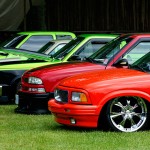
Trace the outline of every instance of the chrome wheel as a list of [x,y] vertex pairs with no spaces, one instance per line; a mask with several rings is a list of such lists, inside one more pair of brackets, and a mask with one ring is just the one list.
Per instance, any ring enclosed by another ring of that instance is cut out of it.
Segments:
[[139,97],[118,97],[111,101],[108,108],[108,116],[110,124],[115,130],[118,130],[124,132],[133,132],[138,130],[144,127],[145,124],[147,120],[147,107],[143,99]]

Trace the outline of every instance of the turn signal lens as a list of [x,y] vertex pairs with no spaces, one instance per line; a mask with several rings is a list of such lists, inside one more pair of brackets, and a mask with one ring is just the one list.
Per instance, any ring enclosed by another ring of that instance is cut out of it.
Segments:
[[72,92],[72,101],[75,102],[87,102],[87,98],[85,94],[80,92]]

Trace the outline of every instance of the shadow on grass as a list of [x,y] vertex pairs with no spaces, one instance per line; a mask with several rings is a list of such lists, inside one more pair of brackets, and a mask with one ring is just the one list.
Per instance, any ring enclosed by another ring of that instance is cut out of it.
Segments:
[[83,132],[93,132],[95,131],[100,132],[104,132],[102,131],[107,132],[108,132],[108,131],[98,128],[88,128],[80,127],[68,126],[55,123],[56,124],[49,125],[51,124],[47,125],[49,124],[45,124],[44,128],[48,130],[55,131],[68,131]]
[[[45,130],[47,127],[47,130],[54,131],[68,131],[75,132],[73,131],[78,132],[90,132],[88,133],[93,132],[100,132],[109,133],[107,132],[116,133],[125,133],[125,132],[117,131],[115,131],[109,128],[98,127],[96,128],[88,128],[80,127],[68,126],[55,123],[55,125],[54,123],[51,127],[50,124],[48,127],[48,124],[45,124]],[[146,128],[137,132],[141,132],[143,133],[144,132],[150,131],[150,128]],[[127,133],[133,133],[133,132],[126,132]],[[135,131],[134,134],[135,133],[136,133]]]

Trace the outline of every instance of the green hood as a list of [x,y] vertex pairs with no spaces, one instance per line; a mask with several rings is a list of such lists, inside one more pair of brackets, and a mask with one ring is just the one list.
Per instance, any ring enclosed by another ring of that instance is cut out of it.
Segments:
[[48,56],[48,55],[35,52],[28,51],[24,50],[16,49],[9,49],[3,48],[5,49],[1,49],[0,51],[6,53],[16,55],[22,56],[27,58],[26,60],[16,59],[12,60],[12,58],[7,58],[3,60],[5,61],[0,61],[0,70],[26,70],[41,66],[51,64],[62,62],[59,60],[53,59]]
[[37,59],[42,60],[49,61],[53,61],[53,59],[49,57],[51,56],[44,54],[36,52],[29,51],[27,50],[17,49],[5,48],[1,48],[0,51],[5,53],[10,54],[22,56],[24,57]]

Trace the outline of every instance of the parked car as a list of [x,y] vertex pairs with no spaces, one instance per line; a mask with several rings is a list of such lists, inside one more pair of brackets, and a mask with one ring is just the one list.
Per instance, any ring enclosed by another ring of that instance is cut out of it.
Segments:
[[125,35],[122,35],[108,43],[98,51],[89,57],[83,62],[73,62],[63,63],[55,65],[44,66],[42,67],[32,69],[26,72],[22,77],[22,87],[18,93],[19,97],[19,102],[17,107],[14,112],[20,113],[24,113],[43,114],[50,113],[48,109],[48,100],[54,97],[53,93],[55,88],[59,83],[61,80],[72,75],[73,75],[85,72],[97,70],[106,70],[112,68],[119,68],[126,67],[128,66],[123,66],[124,60],[125,59],[127,59],[129,64],[131,65],[137,60],[144,55],[150,51],[150,34],[129,34]]
[[137,61],[130,65],[130,69],[110,69],[103,71],[94,71],[74,76],[68,78],[63,80],[56,88],[54,93],[55,99],[50,100],[48,103],[49,110],[53,113],[55,117],[55,121],[61,124],[71,126],[86,127],[90,127],[94,128],[100,126],[106,127],[116,131],[127,132],[133,132],[144,129],[148,127],[150,107],[150,87],[149,83],[150,77],[150,51],[149,53]]
[[[64,46],[71,41],[69,40],[53,40],[51,41],[50,41],[41,48],[35,52],[51,55],[53,55]],[[29,55],[28,50],[20,49],[9,49],[14,51],[18,50],[19,52],[18,56],[16,53],[12,54],[13,53],[8,53],[4,52],[5,50],[6,49],[2,50],[0,52],[0,60],[1,62],[5,61],[5,58],[10,58],[9,61],[10,59],[15,60],[26,60],[29,58],[21,55],[20,56],[20,51],[21,53],[25,52]],[[6,59],[7,61],[9,60],[7,59]]]
[[[2,52],[12,54],[28,57],[29,59],[20,61],[8,62],[0,62],[0,77],[1,75],[0,84],[0,91],[2,91],[0,94],[0,102],[5,102],[14,101],[14,98],[20,84],[20,80],[23,73],[29,69],[45,65],[52,64],[74,60],[81,60],[76,56],[78,55],[84,58],[85,57],[89,56],[92,52],[96,52],[98,49],[109,41],[116,37],[116,35],[104,34],[90,34],[92,35],[86,34],[88,35],[81,35],[76,38],[72,40],[61,49],[58,51],[53,55],[48,55],[40,53],[36,53],[31,51],[15,49],[3,49]],[[89,50],[89,46],[91,46],[90,49]],[[94,48],[92,48],[93,45]],[[60,54],[64,53],[63,54],[63,55]],[[11,91],[10,93],[8,92]]]
[[27,32],[20,32],[15,35],[1,44],[1,47],[10,48],[15,48],[28,50],[32,51],[36,51],[43,47],[46,44],[50,41],[52,40],[61,39],[68,39],[70,40],[75,38],[77,36],[74,33],[70,32],[60,32],[42,31],[29,31]]

